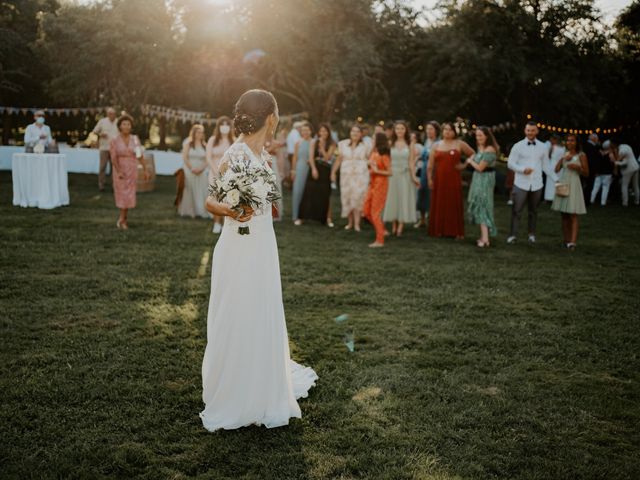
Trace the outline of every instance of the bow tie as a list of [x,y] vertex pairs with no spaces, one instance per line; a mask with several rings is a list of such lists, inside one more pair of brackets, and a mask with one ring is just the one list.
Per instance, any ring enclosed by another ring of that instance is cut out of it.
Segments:
[[527,144],[527,146],[534,145],[535,147],[536,143],[535,141],[529,141]]

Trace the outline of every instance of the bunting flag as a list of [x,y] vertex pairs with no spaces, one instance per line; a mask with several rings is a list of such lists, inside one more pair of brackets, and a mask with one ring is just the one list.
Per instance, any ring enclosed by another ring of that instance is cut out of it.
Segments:
[[144,104],[141,108],[142,113],[149,116],[164,118],[166,119],[179,121],[183,123],[201,123],[211,125],[216,122],[215,121],[208,112],[200,112],[154,105]]
[[[145,115],[163,118],[169,120],[175,120],[184,123],[200,123],[208,126],[215,125],[216,119],[213,115],[207,112],[192,111],[156,105],[145,104],[141,106],[141,112]],[[304,118],[308,115],[305,112],[286,115],[282,115],[280,118],[281,121],[292,120],[299,118]]]
[[0,115],[6,113],[10,115],[20,114],[25,115],[33,114],[37,111],[41,110],[47,114],[59,116],[63,115],[68,116],[72,115],[77,116],[80,114],[95,114],[106,111],[107,107],[64,108],[34,107],[16,107],[0,106]]

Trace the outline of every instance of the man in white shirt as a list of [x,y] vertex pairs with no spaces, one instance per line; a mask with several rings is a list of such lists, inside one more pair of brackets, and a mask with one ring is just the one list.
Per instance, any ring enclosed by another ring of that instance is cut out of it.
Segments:
[[362,140],[365,144],[367,146],[367,150],[370,151],[373,149],[373,141],[371,136],[370,135],[370,129],[368,125],[363,125],[362,128]]
[[549,152],[548,148],[544,143],[537,139],[538,129],[534,122],[527,122],[525,129],[525,138],[512,147],[508,160],[508,168],[515,172],[514,184],[512,197],[513,201],[511,221],[511,233],[506,242],[511,244],[516,242],[519,220],[526,203],[528,207],[528,243],[535,243],[536,237],[537,208],[541,200],[543,192],[543,171],[550,177],[554,176],[553,172],[549,170],[546,160]]
[[300,140],[301,137],[300,130],[304,122],[298,121],[293,124],[293,128],[291,130],[288,134],[286,140],[288,157],[290,162],[292,161],[296,143]]
[[106,110],[106,116],[100,119],[93,130],[94,134],[98,135],[99,139],[100,162],[99,171],[99,176],[98,180],[99,184],[99,190],[104,192],[105,184],[107,164],[110,164],[110,141],[117,136],[119,132],[117,127],[116,110],[110,107]]
[[640,188],[639,175],[640,166],[637,161],[633,151],[629,145],[620,143],[615,139],[605,141],[603,145],[604,151],[608,153],[615,166],[620,168],[621,177],[622,203],[624,207],[628,206],[629,196],[629,186],[633,187],[634,195],[634,203],[640,206]]
[[45,125],[45,116],[44,111],[39,110],[34,113],[34,123],[28,125],[25,131],[24,140],[25,146],[28,148],[33,148],[36,144],[41,143],[46,147],[54,144],[49,126]]
[[[298,121],[293,124],[293,127],[286,137],[286,141],[287,155],[289,164],[289,168],[285,170],[291,171],[292,162],[296,144],[301,138],[300,132],[301,128],[304,124],[304,122]],[[289,177],[282,180],[285,185],[290,189],[292,184]]]

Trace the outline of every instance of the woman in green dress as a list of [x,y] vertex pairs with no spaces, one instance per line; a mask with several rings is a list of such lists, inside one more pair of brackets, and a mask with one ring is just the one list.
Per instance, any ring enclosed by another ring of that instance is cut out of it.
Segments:
[[495,162],[499,151],[499,147],[490,129],[484,126],[479,126],[476,130],[477,153],[467,159],[466,163],[474,169],[472,180],[468,195],[468,214],[470,222],[480,225],[480,237],[477,241],[477,247],[484,248],[490,246],[489,235],[496,236],[497,230],[494,219]]
[[560,196],[558,187],[551,208],[553,210],[561,212],[564,246],[572,251],[576,248],[578,229],[578,215],[586,214],[586,209],[580,176],[588,177],[589,173],[588,161],[586,155],[581,151],[576,134],[571,134],[566,137],[565,145],[567,152],[563,157],[559,159],[555,167],[555,173],[561,172],[557,183],[565,190]]
[[403,233],[405,223],[416,223],[416,193],[420,183],[415,175],[416,153],[415,144],[411,142],[409,129],[407,123],[403,121],[396,121],[390,141],[391,168],[392,174],[389,178],[389,184],[383,216],[383,222],[392,222],[392,234],[401,237]]

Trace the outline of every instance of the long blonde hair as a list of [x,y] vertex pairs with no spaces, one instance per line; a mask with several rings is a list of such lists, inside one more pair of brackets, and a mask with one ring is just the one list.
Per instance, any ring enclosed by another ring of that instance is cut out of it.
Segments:
[[[204,132],[205,132],[205,127],[201,124],[195,124],[191,127],[189,135],[189,147],[191,148],[195,148],[196,138],[195,140],[196,131],[200,129]],[[201,146],[205,147],[204,137],[203,135],[203,139],[201,143]]]

